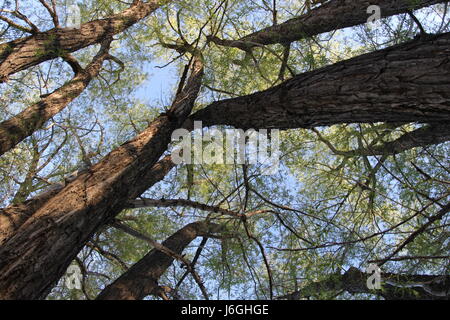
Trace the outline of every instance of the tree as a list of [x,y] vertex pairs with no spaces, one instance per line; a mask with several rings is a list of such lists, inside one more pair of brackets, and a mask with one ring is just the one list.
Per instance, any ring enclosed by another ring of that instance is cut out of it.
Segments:
[[10,119],[0,123],[1,145],[0,153],[2,154],[8,151],[24,139],[40,128],[52,117],[58,113],[70,103],[74,99],[82,93],[89,84],[91,80],[97,76],[105,59],[115,59],[108,54],[109,47],[112,39],[108,38],[102,45],[101,49],[88,66],[84,69],[78,64],[77,60],[70,56],[65,57],[71,65],[75,74],[74,78],[63,86],[50,94],[42,97],[42,100],[34,104],[17,115]]
[[[442,63],[447,59],[449,34],[444,34],[437,38],[408,43],[367,54],[307,73],[298,75],[273,88],[246,96],[216,102],[194,114],[191,119],[203,121],[205,125],[230,125],[240,128],[307,128],[353,122],[363,123],[370,122],[414,122],[431,123],[448,122],[450,118],[450,110],[445,100],[448,95],[445,77],[445,67]],[[425,80],[429,90],[418,89]],[[414,70],[410,62],[414,59]],[[217,111],[224,111],[224,115]]]
[[161,288],[157,285],[157,281],[166,270],[172,263],[175,257],[185,263],[189,271],[193,272],[189,262],[186,262],[180,255],[187,245],[199,236],[207,237],[221,230],[221,226],[208,223],[209,222],[199,222],[190,224],[177,232],[170,237],[163,243],[161,248],[150,241],[155,248],[113,283],[107,287],[98,295],[97,299],[104,300],[133,300],[142,299],[150,294],[159,294]]
[[[122,32],[134,24],[138,22],[156,10],[164,1],[151,1],[147,2],[137,1],[133,1],[132,5],[121,13],[112,16],[106,19],[100,19],[83,24],[78,28],[63,28],[59,25],[56,10],[55,8],[50,8],[46,6],[54,21],[54,28],[46,32],[41,32],[35,28],[31,31],[31,36],[23,38],[3,44],[0,50],[1,67],[0,72],[0,78],[2,82],[7,80],[10,75],[45,61],[53,59],[103,41],[117,34]],[[17,6],[12,13],[20,18],[21,14]],[[47,2],[42,1],[43,4]]]
[[[73,260],[82,268],[84,298],[115,299],[142,299],[151,294],[164,298],[198,297],[196,290],[182,283],[190,274],[205,299],[212,287],[205,286],[200,275],[208,268],[223,278],[213,286],[230,290],[234,285],[253,286],[256,297],[272,298],[298,291],[299,276],[305,283],[319,275],[325,278],[351,266],[376,260],[380,266],[388,265],[393,276],[407,269],[407,282],[419,279],[417,262],[424,262],[427,281],[446,273],[448,265],[446,234],[449,193],[446,160],[450,107],[448,94],[450,33],[444,21],[448,1],[375,0],[384,18],[379,35],[358,26],[368,21],[366,2],[333,0],[312,8],[307,1],[294,5],[277,1],[260,6],[238,1],[199,2],[135,1],[130,5],[87,0],[82,9],[84,18],[101,8],[107,16],[83,23],[79,29],[61,28],[62,17],[54,1],[35,3],[50,16],[53,26],[48,32],[49,24],[16,7],[2,9],[5,28],[0,63],[5,98],[13,98],[21,86],[34,86],[44,80],[38,103],[27,98],[16,116],[4,107],[5,120],[0,124],[2,168],[17,196],[0,211],[0,298],[5,299],[38,299],[65,296],[68,292],[57,284]],[[283,173],[273,177],[261,176],[256,165],[223,165],[177,166],[169,156],[172,132],[181,127],[194,130],[193,121],[202,121],[205,126],[230,126],[241,129],[283,129]],[[142,67],[150,55],[176,64],[180,78],[169,107],[163,101],[153,110],[129,98],[146,77]],[[359,40],[345,48],[342,39],[327,39],[321,34],[352,26]],[[257,25],[247,36],[240,36],[245,30],[245,11],[250,25],[258,15],[270,14],[272,26]],[[204,237],[192,261],[180,255],[199,236]],[[349,290],[343,279],[332,291],[380,295],[367,289]],[[155,248],[143,257],[129,243],[140,241]],[[166,275],[175,258],[186,266],[186,273]],[[164,236],[173,234],[161,245],[151,238],[161,224]],[[412,297],[389,289],[380,296],[389,299]],[[103,290],[97,277],[118,278]],[[63,85],[57,75],[71,72],[76,75]],[[177,207],[183,210],[172,223],[166,215]],[[145,211],[158,211],[154,221],[147,221]],[[64,58],[57,71],[51,71],[56,57]],[[212,254],[202,258],[208,237]],[[433,292],[420,292],[419,298],[434,298]],[[300,16],[277,23],[296,10]],[[175,288],[157,285],[163,281],[173,282]],[[399,253],[407,249],[410,256],[402,261]],[[76,162],[83,167],[68,177]],[[442,10],[442,23],[429,23],[429,17],[437,21]],[[95,273],[89,271],[89,261],[97,265]],[[107,63],[119,65],[119,69],[106,69]],[[194,210],[200,210],[203,222],[199,222]],[[424,8],[416,17],[412,10]],[[234,34],[238,40],[223,40]],[[116,233],[124,231],[131,240]],[[16,167],[7,166],[18,158]],[[295,181],[289,187],[286,177]],[[173,192],[173,199],[162,195]],[[320,290],[312,283],[313,293]]]
[[[385,286],[377,292],[387,300],[427,300],[448,299],[448,294],[450,287],[449,280],[449,276],[412,275],[382,274],[385,279]],[[323,281],[310,284],[300,290],[279,298],[282,299],[294,300],[323,294],[330,291],[335,294],[340,291],[347,291],[351,293],[371,293],[367,286],[367,274],[353,267],[341,275],[333,275]]]

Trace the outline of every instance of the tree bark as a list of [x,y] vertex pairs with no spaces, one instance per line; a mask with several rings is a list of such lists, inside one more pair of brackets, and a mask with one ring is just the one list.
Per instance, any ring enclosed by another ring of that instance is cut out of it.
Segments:
[[[97,187],[86,184],[86,195],[73,187],[69,187],[60,192],[65,195],[53,197],[49,200],[36,211],[26,218],[19,230],[11,230],[12,234],[2,245],[0,249],[0,268],[8,271],[0,276],[0,299],[42,299],[47,295],[53,286],[64,273],[68,266],[96,230],[105,224],[121,210],[120,200],[110,204],[107,199],[102,199],[100,189],[105,188],[105,194],[114,193],[118,198],[130,188],[135,196],[141,189],[143,193],[148,187],[162,180],[174,165],[169,157],[162,160],[151,169],[144,170],[139,178],[140,182],[135,188],[131,188],[125,183],[113,189],[106,186],[107,181]],[[66,205],[62,205],[66,201],[71,201]],[[76,201],[80,201],[80,205],[76,205]],[[25,253],[23,257],[20,252]]]
[[247,51],[254,47],[279,43],[284,44],[303,39],[323,33],[354,26],[366,23],[370,15],[366,12],[370,5],[376,5],[380,7],[381,17],[388,17],[439,3],[448,2],[448,0],[420,0],[416,1],[406,0],[333,0],[320,6],[301,16],[289,20],[283,23],[269,27],[248,35],[238,40],[230,40],[220,39],[216,37],[208,37],[211,41],[219,45],[234,47]]
[[314,282],[297,291],[277,299],[282,300],[298,300],[304,298],[320,296],[322,294],[342,291],[346,291],[352,294],[363,293],[380,295],[387,300],[450,300],[450,276],[418,275],[405,275],[390,273],[381,273],[381,280],[382,290],[370,290],[367,285],[367,281],[369,274],[363,272],[356,268],[352,267],[344,275],[338,274],[330,276],[329,278],[319,282]]
[[46,192],[22,203],[13,205],[3,209],[0,209],[0,246],[18,230],[26,221],[29,218],[44,204],[50,199],[58,193],[63,187],[63,185],[56,185]]
[[122,32],[149,15],[170,0],[151,0],[145,3],[141,1],[134,0],[132,5],[127,9],[120,13],[112,16],[108,18],[95,20],[81,25],[80,28],[55,28],[45,32],[39,32],[28,37],[19,39],[0,45],[0,83],[7,81],[10,75],[49,60],[59,57],[63,53],[67,54],[100,42]]
[[73,79],[38,102],[27,108],[17,115],[10,119],[0,123],[0,156],[13,148],[19,143],[39,129],[52,117],[61,111],[85,90],[93,78],[97,76],[101,69],[103,63],[109,56],[109,52],[110,41],[105,39],[99,52],[85,69],[77,68],[73,68],[77,71]]
[[[158,287],[158,280],[173,262],[174,258],[154,248],[138,262],[111,284],[109,285],[98,295],[97,300],[140,300],[153,293]],[[178,231],[163,242],[162,245],[177,254],[181,254],[186,247],[194,240],[200,236],[206,237],[218,231],[218,225],[207,223],[209,222],[199,222],[190,224]]]
[[[46,191],[20,204],[12,205],[6,208],[0,209],[0,246],[15,234],[16,231],[40,208],[57,194],[64,188],[64,184],[56,184]],[[157,177],[152,182],[153,184],[163,179],[175,166],[170,157],[166,157],[154,165],[149,171],[153,177]],[[129,203],[133,203],[140,200],[133,200],[127,203]],[[126,207],[131,207],[131,205],[127,204]]]
[[[186,85],[176,97],[169,113],[161,115],[150,124],[148,128],[133,139],[115,149],[101,161],[68,185],[33,214],[20,228],[13,237],[7,240],[0,249],[0,299],[37,299],[45,297],[85,244],[98,229],[113,219],[126,205],[127,201],[138,197],[162,177],[158,177],[150,170],[166,150],[171,140],[171,133],[184,122],[191,111],[200,89],[203,72],[203,64],[201,59],[194,59],[190,77]],[[169,165],[166,161],[160,165]]]
[[378,122],[397,123],[419,122],[424,123],[448,123],[450,119],[450,93],[448,89],[450,84],[450,32],[436,36],[431,36],[367,54],[310,72],[299,75],[273,88],[246,96],[215,102],[192,115],[185,125],[190,128],[192,121],[203,121],[204,126],[227,125],[245,129],[276,128],[280,129],[299,128],[308,128],[347,123],[374,123]]

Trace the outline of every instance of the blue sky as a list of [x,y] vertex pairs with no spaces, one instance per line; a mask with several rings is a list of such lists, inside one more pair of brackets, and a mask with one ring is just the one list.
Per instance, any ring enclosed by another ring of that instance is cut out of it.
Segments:
[[149,75],[145,81],[136,91],[136,97],[143,101],[145,103],[150,103],[155,101],[159,101],[166,98],[172,94],[172,90],[178,82],[178,76],[177,69],[174,65],[170,65],[163,68],[157,68],[163,65],[167,62],[157,60],[152,63],[144,65],[144,70]]

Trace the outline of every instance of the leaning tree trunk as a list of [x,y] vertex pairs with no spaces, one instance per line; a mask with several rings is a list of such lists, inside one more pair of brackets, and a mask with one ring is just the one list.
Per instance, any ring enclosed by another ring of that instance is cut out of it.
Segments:
[[[147,189],[164,178],[174,165],[169,157],[159,162],[152,168],[144,168],[138,171],[135,167],[129,169],[129,176],[125,173],[108,181],[107,177],[100,178],[100,173],[91,178],[104,179],[104,183],[99,182],[97,186],[84,180],[87,176],[81,177],[79,181],[70,185],[48,201],[30,216],[23,217],[25,221],[21,220],[22,226],[17,230],[13,224],[6,235],[10,236],[0,249],[0,268],[3,272],[0,276],[0,299],[42,299],[47,295],[85,244],[97,230],[106,224],[117,214],[122,210],[122,200],[118,198],[131,196],[135,198]],[[94,168],[104,173],[113,168],[105,164]],[[130,188],[128,184],[131,177],[135,172],[139,172],[137,177],[133,177],[135,187]],[[114,182],[115,187],[108,187],[109,182]],[[118,200],[116,201],[108,200],[108,196]],[[126,153],[124,149],[116,151]],[[85,188],[81,186],[85,182]]]
[[[25,222],[47,202],[60,192],[64,188],[64,184],[55,184],[47,190],[36,196],[22,203],[9,206],[0,210],[0,246],[13,236]],[[161,180],[175,167],[175,163],[172,161],[170,155],[157,163],[149,170],[148,176],[150,177],[148,181],[153,185]],[[136,202],[137,200],[130,199],[127,203],[126,208],[132,207],[131,204]]]
[[[138,262],[111,284],[108,286],[98,295],[97,300],[140,300],[153,293],[158,287],[158,280],[173,262],[174,257],[155,249],[153,249]],[[194,240],[200,236],[208,237],[210,235],[216,233],[220,230],[220,226],[206,222],[197,222],[188,225],[171,236],[162,243],[164,247],[179,255]]]
[[[450,32],[436,36],[431,36],[367,54],[310,72],[299,75],[273,88],[250,95],[216,102],[192,115],[189,120],[203,121],[205,126],[220,125],[229,125],[243,129],[255,128],[308,128],[347,123],[370,123],[381,122],[408,123],[412,122],[431,123],[448,123],[450,119]],[[188,127],[192,124],[187,122]]]
[[[35,299],[44,298],[62,275],[84,245],[98,229],[113,219],[126,206],[128,199],[135,199],[162,177],[156,177],[150,169],[167,149],[173,131],[180,126],[189,114],[200,89],[203,72],[203,65],[201,59],[194,59],[191,75],[185,87],[177,96],[169,112],[160,116],[151,123],[147,129],[130,141],[120,146],[62,190],[39,209],[23,224],[13,237],[7,240],[0,249],[0,299]],[[166,161],[161,166],[168,165]],[[160,172],[167,172],[162,168]]]
[[351,294],[371,294],[380,295],[387,300],[446,300],[450,299],[450,276],[440,275],[408,275],[389,273],[381,273],[381,280],[382,290],[370,290],[367,285],[367,280],[370,275],[361,271],[356,268],[352,267],[344,274],[340,274],[330,275],[327,279],[317,282],[313,282],[307,285],[303,288],[290,294],[277,298],[280,300],[297,300],[320,296],[327,293],[332,294],[342,291],[346,291]]
[[0,83],[7,81],[10,75],[49,60],[54,59],[60,56],[61,52],[70,53],[94,44],[100,43],[105,39],[120,33],[149,15],[163,4],[169,2],[169,0],[151,0],[145,3],[141,1],[134,0],[132,5],[127,9],[120,13],[104,19],[95,20],[81,25],[80,28],[55,28],[45,32],[39,32],[28,37],[19,39],[6,43],[0,45]]
[[439,3],[448,2],[448,0],[373,0],[369,1],[365,0],[333,0],[320,6],[301,16],[289,20],[283,23],[266,28],[243,37],[238,40],[227,40],[214,37],[208,37],[211,41],[217,44],[225,46],[234,47],[247,51],[256,46],[266,45],[278,43],[285,44],[302,39],[323,33],[354,26],[366,23],[369,17],[367,10],[370,5],[379,5],[381,17],[388,17]]
[[49,190],[26,201],[22,203],[12,205],[6,208],[0,209],[0,246],[16,232],[27,220],[29,218],[44,204],[53,197],[62,189],[62,185],[56,185]]
[[108,39],[103,41],[101,48],[97,55],[93,58],[92,62],[83,70],[76,61],[70,61],[76,74],[74,78],[69,81],[62,87],[54,91],[9,120],[4,121],[0,123],[0,156],[13,148],[19,143],[39,129],[51,118],[61,111],[84,91],[92,80],[98,75],[105,60],[109,58],[109,49],[111,41]]

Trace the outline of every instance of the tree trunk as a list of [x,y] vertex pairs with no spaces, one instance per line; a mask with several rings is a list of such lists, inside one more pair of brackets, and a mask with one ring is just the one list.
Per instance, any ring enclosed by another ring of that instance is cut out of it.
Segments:
[[0,123],[0,156],[13,148],[19,143],[39,129],[52,117],[61,111],[71,102],[81,94],[87,87],[93,78],[97,76],[101,69],[103,62],[109,57],[109,46],[111,41],[105,40],[99,52],[85,69],[78,70],[73,79],[38,102],[29,107],[17,115],[10,119]]
[[367,285],[367,280],[370,275],[359,270],[359,269],[352,267],[343,275],[339,274],[333,275],[327,279],[319,282],[314,282],[295,292],[277,299],[296,300],[312,297],[316,297],[328,292],[332,294],[341,291],[346,291],[352,294],[356,294],[360,293],[380,295],[387,300],[446,300],[450,299],[450,276],[418,275],[405,275],[390,273],[381,273],[381,290],[370,290]]
[[388,17],[439,3],[448,2],[448,0],[420,0],[416,1],[406,0],[333,0],[320,6],[301,16],[289,20],[283,23],[269,27],[246,36],[238,40],[226,40],[215,37],[208,37],[211,41],[217,44],[226,46],[239,48],[246,51],[253,47],[278,43],[284,44],[314,36],[323,33],[354,26],[366,23],[371,14],[367,14],[367,10],[370,5],[376,5],[380,7],[380,11],[381,17]]
[[[156,165],[154,169],[144,168],[133,182],[135,187],[131,188],[129,179],[136,172],[136,168],[130,169],[129,174],[125,173],[118,177],[100,178],[100,174],[92,176],[92,180],[105,179],[97,185],[86,182],[84,191],[81,191],[85,176],[67,187],[48,201],[29,218],[25,222],[2,246],[0,250],[0,299],[41,299],[45,297],[62,275],[84,245],[100,227],[106,224],[123,209],[121,203],[125,202],[119,198],[132,194],[135,198],[149,187],[163,179],[173,166],[173,162],[168,158]],[[112,167],[105,165],[94,168],[100,171],[106,172]],[[114,183],[114,187],[107,187],[110,182]]]
[[[98,295],[97,300],[140,300],[153,293],[158,287],[158,280],[173,262],[174,258],[154,248],[138,262],[122,275],[118,279],[108,286]],[[196,238],[200,236],[207,236],[217,232],[218,226],[207,222],[197,222],[189,225],[178,231],[163,242],[162,245],[177,254],[181,254],[186,247]]]
[[63,51],[65,53],[70,53],[100,42],[107,38],[120,33],[149,15],[163,4],[169,2],[168,0],[159,1],[157,0],[151,0],[145,3],[144,2],[135,0],[129,8],[120,13],[104,19],[95,20],[81,25],[80,28],[55,28],[45,32],[40,32],[25,38],[16,40],[0,45],[0,83],[7,81],[10,75],[49,60],[59,57]]
[[[64,184],[56,184],[48,190],[20,204],[16,204],[0,210],[0,246],[13,236],[18,229],[40,208],[57,194],[64,188]],[[153,176],[149,179],[154,179],[153,184],[159,181],[167,175],[175,165],[169,156],[154,165],[148,172]],[[133,203],[139,200],[132,200],[127,203],[126,207],[130,207],[130,203]],[[154,176],[158,178],[153,178]]]
[[137,198],[151,186],[164,177],[167,170],[164,166],[173,166],[173,161],[162,162],[159,172],[164,175],[157,176],[150,170],[166,150],[171,140],[171,133],[185,121],[192,108],[200,89],[203,72],[203,63],[198,59],[194,59],[191,75],[185,87],[177,96],[168,114],[161,115],[150,124],[148,128],[135,138],[115,149],[100,162],[81,175],[38,209],[0,249],[0,299],[37,299],[45,297],[85,244],[98,229],[109,222],[125,207],[128,200]]
[[[373,123],[377,122],[400,123],[418,122],[435,123],[448,123],[450,119],[450,32],[436,36],[429,36],[425,39],[413,41],[364,55],[313,71],[301,74],[271,89],[246,96],[216,102],[192,115],[191,120],[203,121],[203,125],[229,125],[243,129],[276,128],[282,129],[295,128],[308,128],[347,123]],[[192,124],[186,123],[188,127]]]
[[8,239],[21,227],[26,221],[29,218],[44,204],[50,199],[58,193],[63,187],[62,185],[56,185],[47,191],[22,203],[13,205],[3,209],[0,209],[0,246]]

